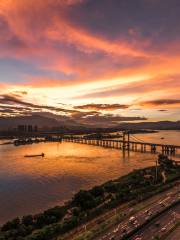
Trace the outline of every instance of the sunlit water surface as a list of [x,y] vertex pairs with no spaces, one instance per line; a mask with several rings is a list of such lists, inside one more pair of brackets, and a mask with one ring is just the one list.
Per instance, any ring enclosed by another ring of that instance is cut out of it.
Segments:
[[[129,156],[124,156],[120,150],[104,148],[95,146],[86,145],[71,143],[41,143],[37,144],[15,147],[11,145],[0,145],[0,224],[14,217],[32,213],[36,213],[55,205],[60,204],[64,201],[70,199],[79,189],[87,189],[93,186],[126,174],[134,169],[147,167],[155,164],[156,155],[146,154],[131,152]],[[169,141],[173,144],[180,145],[180,131],[162,131],[158,133],[148,134],[138,134],[137,137],[150,142],[168,143]],[[24,155],[29,154],[37,154],[45,152],[45,157],[25,158]],[[163,141],[160,137],[164,137]]]

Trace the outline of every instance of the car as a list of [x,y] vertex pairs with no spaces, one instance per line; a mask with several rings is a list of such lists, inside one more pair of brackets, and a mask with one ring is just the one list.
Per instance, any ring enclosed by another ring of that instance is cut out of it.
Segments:
[[114,229],[113,232],[113,233],[117,233],[119,229],[118,227]]
[[137,225],[138,224],[137,220],[134,220],[133,225]]
[[135,240],[142,240],[142,237],[138,236],[133,239]]
[[129,222],[132,223],[137,219],[133,216],[132,215],[129,219]]
[[150,216],[152,215],[152,212],[149,211],[147,215]]
[[166,227],[164,227],[160,230],[163,232],[166,231]]
[[139,225],[138,223],[134,225],[136,228],[140,226]]

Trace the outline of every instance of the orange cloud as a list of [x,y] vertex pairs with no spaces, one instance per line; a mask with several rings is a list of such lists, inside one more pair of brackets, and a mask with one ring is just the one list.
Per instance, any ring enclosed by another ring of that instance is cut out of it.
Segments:
[[[129,58],[150,57],[145,52],[141,50],[136,46],[131,45],[126,41],[121,39],[113,41],[108,40],[104,37],[96,35],[79,26],[73,24],[66,15],[66,7],[69,5],[78,3],[83,1],[68,0],[60,1],[53,1],[49,0],[45,1],[41,0],[33,0],[24,2],[24,0],[6,0],[0,2],[0,15],[7,24],[9,31],[4,39],[0,39],[1,46],[10,40],[17,43],[2,49],[0,57],[13,57],[25,61],[36,62],[40,69],[44,69],[63,72],[68,75],[71,74],[76,74],[78,79],[75,77],[74,81],[69,81],[76,84],[80,82],[102,80],[116,74],[117,69],[110,69],[109,64],[110,59],[106,59],[107,55],[116,62],[119,57],[126,56]],[[50,80],[45,80],[43,75],[41,79],[39,76],[34,82],[35,77],[32,77],[31,83],[42,86],[42,79],[47,83],[51,85],[55,85],[56,79],[54,79],[52,84]],[[83,58],[72,53],[73,57],[66,52],[68,51],[63,51],[64,45],[68,48],[72,47],[83,54],[85,54]],[[86,56],[98,53],[101,52],[105,55],[99,62],[95,59],[87,59]],[[95,68],[104,70],[99,73],[93,74]],[[59,85],[63,84],[63,81],[59,80]],[[48,55],[48,59],[44,57]],[[27,82],[29,77],[25,79]],[[39,79],[39,84],[37,83]]]
[[[127,42],[121,42],[123,41],[115,42],[109,41],[98,36],[95,36],[84,30],[76,26],[76,27],[67,22],[63,22],[63,21],[59,23],[59,19],[58,18],[55,22],[53,27],[51,26],[47,31],[47,35],[50,40],[60,41],[64,41],[68,44],[72,44],[76,46],[78,50],[83,51],[89,53],[99,50],[104,52],[108,54],[113,54],[119,56],[126,55],[134,57],[146,57],[146,54],[132,46],[129,46]],[[63,33],[62,35],[61,29],[63,29]]]
[[[94,32],[80,24],[73,23],[69,15],[69,10],[82,2],[86,2],[86,0],[33,0],[29,1],[19,0],[0,0],[0,17],[3,21],[2,33],[0,37],[0,58],[14,58],[24,62],[34,64],[42,74],[23,74],[24,81],[18,84],[13,85],[16,90],[20,85],[24,90],[29,89],[37,94],[42,95],[42,90],[39,88],[48,88],[45,95],[51,98],[60,96],[65,100],[71,100],[76,101],[76,105],[85,105],[94,98],[101,104],[105,100],[110,101],[110,104],[114,104],[115,100],[119,102],[123,100],[122,104],[129,104],[136,99],[141,102],[148,100],[147,93],[153,93],[154,97],[161,99],[165,95],[168,99],[170,94],[178,97],[180,88],[179,84],[180,68],[180,60],[179,41],[170,42],[162,49],[159,47],[153,49],[151,37],[147,38],[143,38],[141,34],[141,29],[134,27],[127,29],[127,33],[132,37],[131,41],[120,35],[110,39],[104,34],[94,31]],[[9,86],[13,86],[12,82]]]
[[[48,42],[49,41],[54,41],[63,42],[74,45],[81,51],[90,52],[98,50],[102,51],[108,54],[121,55],[128,55],[134,57],[141,56],[145,57],[147,55],[142,51],[137,49],[137,46],[130,46],[127,42],[119,41],[109,41],[99,36],[96,36],[89,32],[79,26],[73,25],[73,23],[68,21],[68,20],[63,12],[64,8],[63,9],[64,5],[76,3],[82,1],[75,1],[70,0],[64,1],[56,1],[53,7],[53,1],[47,0],[45,3],[44,0],[33,0],[26,2],[23,0],[7,0],[0,2],[0,13],[5,19],[7,21],[11,31],[22,40],[23,40],[28,44],[36,44],[40,41],[44,39]],[[59,8],[59,12],[52,10],[55,6]]]

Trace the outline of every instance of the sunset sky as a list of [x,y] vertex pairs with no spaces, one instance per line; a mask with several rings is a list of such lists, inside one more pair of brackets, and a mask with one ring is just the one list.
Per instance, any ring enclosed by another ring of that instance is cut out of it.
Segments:
[[69,117],[76,120],[86,119],[95,123],[97,119],[117,122],[126,121],[137,121],[180,120],[180,0],[175,0],[0,0],[0,116],[28,115],[33,112],[48,112]]

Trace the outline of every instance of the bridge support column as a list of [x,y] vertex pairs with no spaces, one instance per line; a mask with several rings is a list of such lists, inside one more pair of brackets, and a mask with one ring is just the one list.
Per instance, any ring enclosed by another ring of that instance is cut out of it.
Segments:
[[163,155],[165,151],[165,147],[163,145],[161,148],[161,152]]
[[130,149],[130,133],[128,131],[128,136],[127,147],[128,152]]
[[144,143],[144,152],[146,152],[146,145]]
[[170,152],[171,150],[171,155],[175,155],[176,151],[176,148],[172,146]]
[[156,146],[155,145],[151,145],[151,151],[152,153],[156,153]]
[[131,146],[133,147],[131,148],[133,152],[134,150],[134,144],[133,142]]
[[125,136],[125,132],[123,132],[123,147],[122,145],[123,150],[124,152],[126,147]]

